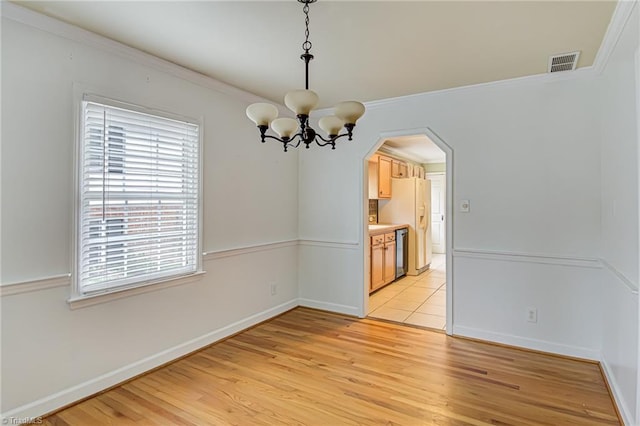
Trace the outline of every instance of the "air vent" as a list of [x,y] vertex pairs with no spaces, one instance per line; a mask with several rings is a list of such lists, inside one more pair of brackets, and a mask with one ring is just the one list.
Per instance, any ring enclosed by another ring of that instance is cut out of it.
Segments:
[[579,50],[575,52],[565,53],[551,56],[549,57],[548,68],[548,72],[552,73],[555,72],[567,71],[574,70],[576,67],[580,53]]

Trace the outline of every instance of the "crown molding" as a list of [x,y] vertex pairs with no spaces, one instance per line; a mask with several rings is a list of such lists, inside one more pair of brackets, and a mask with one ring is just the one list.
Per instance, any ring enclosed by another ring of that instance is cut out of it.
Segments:
[[[580,68],[574,71],[565,72],[540,74],[482,83],[444,89],[427,92],[413,94],[397,97],[365,102],[364,102],[366,109],[373,109],[385,107],[408,101],[426,99],[435,96],[440,96],[444,94],[457,94],[485,89],[514,86],[520,86],[536,84],[549,83],[566,80],[571,80],[581,78],[591,78],[596,75],[592,66]],[[323,110],[319,110],[319,116],[326,112]]]
[[626,25],[638,1],[620,0],[617,4],[600,47],[596,55],[593,65],[594,70],[596,74],[600,74],[604,71]]
[[[409,153],[407,153],[399,149],[387,146],[383,144],[378,150],[387,154],[400,160],[410,161],[414,163],[420,164],[424,164],[424,161],[419,157]],[[444,162],[444,158],[443,160],[438,162]]]
[[[5,18],[48,33],[57,36],[127,59],[203,87],[250,103],[259,102],[273,102],[257,95],[222,82],[205,75],[113,40],[89,31],[7,1],[1,1],[1,17]],[[287,111],[283,104],[274,104],[282,112]]]

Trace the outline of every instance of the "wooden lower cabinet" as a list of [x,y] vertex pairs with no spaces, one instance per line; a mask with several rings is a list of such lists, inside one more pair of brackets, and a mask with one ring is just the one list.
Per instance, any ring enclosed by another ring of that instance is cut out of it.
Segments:
[[396,249],[395,234],[393,234],[394,241],[390,242],[385,242],[385,252],[384,273],[385,285],[390,283],[395,280],[396,266]]
[[384,278],[384,272],[385,248],[383,239],[378,243],[374,243],[374,237],[371,237],[371,266],[370,281],[370,292],[385,285]]
[[371,267],[370,274],[370,293],[390,283],[395,279],[396,265],[396,251],[395,232],[377,235],[371,237],[370,263]]

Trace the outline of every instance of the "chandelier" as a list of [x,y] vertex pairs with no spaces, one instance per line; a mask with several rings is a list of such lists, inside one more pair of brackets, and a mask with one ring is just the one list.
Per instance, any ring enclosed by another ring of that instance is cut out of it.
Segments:
[[[305,40],[302,46],[304,53],[299,57],[305,62],[305,90],[292,90],[285,95],[284,102],[287,107],[296,114],[297,120],[292,118],[278,118],[278,110],[274,105],[267,103],[255,103],[249,106],[246,111],[247,116],[257,125],[263,143],[269,138],[283,143],[285,153],[290,146],[296,148],[303,142],[308,150],[310,144],[314,142],[319,146],[331,145],[333,150],[338,139],[345,137],[352,141],[352,133],[357,120],[364,114],[365,108],[362,103],[355,101],[344,101],[335,106],[335,115],[326,116],[321,118],[318,123],[319,127],[326,133],[327,137],[323,137],[312,128],[309,123],[309,115],[316,106],[319,99],[317,94],[309,88],[309,63],[314,57],[310,52],[312,44],[309,40],[309,5],[318,0],[297,0],[303,5],[303,11],[305,15]],[[274,136],[266,134],[269,127],[279,136]],[[344,127],[346,133],[340,134]]]

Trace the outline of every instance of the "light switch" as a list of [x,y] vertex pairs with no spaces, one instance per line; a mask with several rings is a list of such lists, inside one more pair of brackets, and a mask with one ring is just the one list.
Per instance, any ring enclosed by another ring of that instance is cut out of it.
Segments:
[[469,200],[461,200],[460,205],[460,211],[463,212],[470,212],[470,204]]

